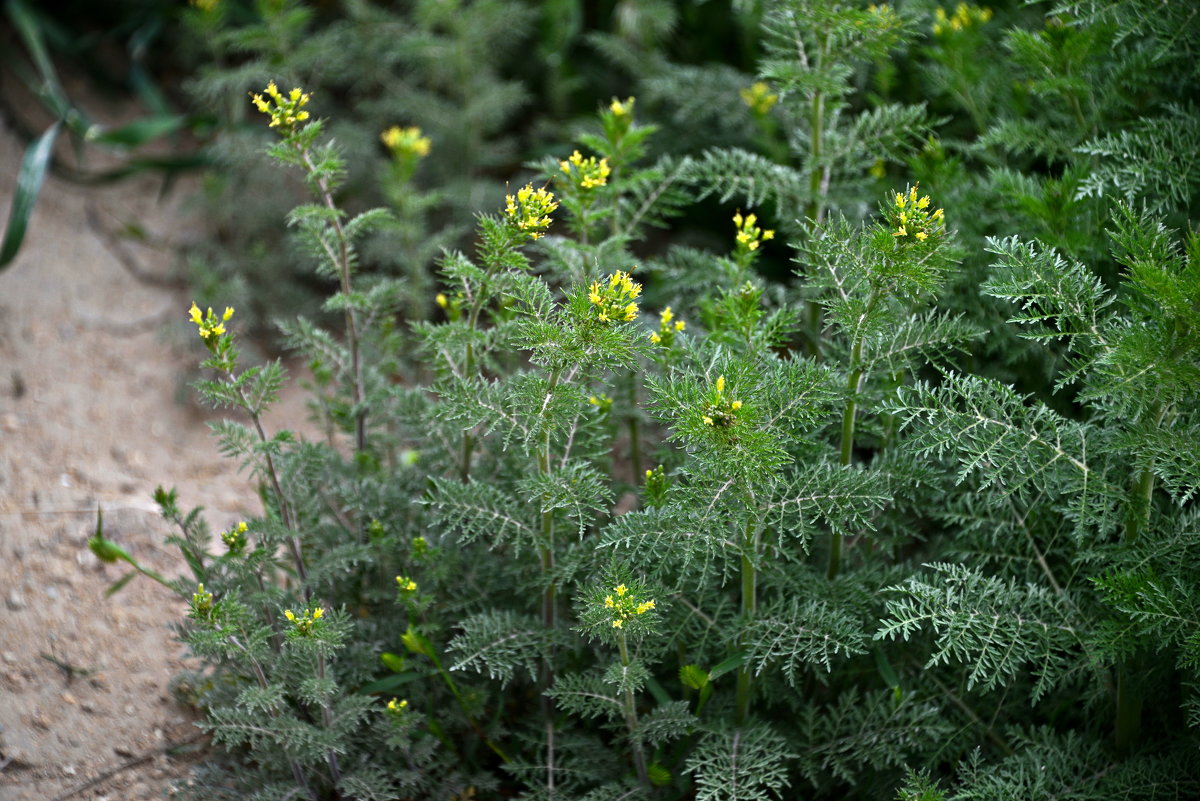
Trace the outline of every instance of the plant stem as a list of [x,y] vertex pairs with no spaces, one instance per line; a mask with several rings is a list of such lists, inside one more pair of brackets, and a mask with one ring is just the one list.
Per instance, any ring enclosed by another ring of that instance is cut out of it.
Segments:
[[[626,685],[624,689],[624,712],[635,768],[639,781],[650,787],[645,755],[641,742],[636,733],[638,720],[632,689]],[[618,641],[621,663],[627,675],[630,662],[626,638],[624,631],[620,631]]]
[[[326,752],[327,763],[335,786],[341,783],[341,775],[336,753],[331,746]],[[332,715],[327,697],[321,702],[322,723],[326,730],[332,729]],[[324,655],[318,651],[317,658],[317,676],[323,682],[326,676],[326,668]]]
[[[810,102],[809,121],[811,130],[810,137],[810,155],[811,169],[809,177],[809,185],[810,197],[805,210],[805,215],[813,227],[814,233],[824,216],[824,207],[822,201],[825,170],[819,163],[823,153],[823,139],[825,120],[825,98],[822,90],[815,90]],[[820,304],[811,299],[808,303],[809,320],[812,327],[811,336],[811,346],[813,358],[820,358],[821,323]],[[825,36],[815,57],[814,71],[819,71],[824,60],[829,40]]]
[[[282,523],[292,534],[288,541],[289,549],[301,584],[305,586],[305,601],[311,599],[307,585],[307,572],[303,559],[300,540],[297,535],[289,504],[281,486],[273,458],[267,449],[265,456],[267,471],[279,508]],[[244,407],[250,415],[261,443],[265,445],[268,441],[258,409],[251,403],[244,390],[239,387],[238,391]]]
[[364,405],[364,384],[360,350],[357,313],[348,299],[352,289],[350,277],[349,241],[341,221],[341,213],[335,203],[330,189],[324,177],[320,176],[308,150],[297,146],[309,175],[314,179],[320,199],[331,212],[331,222],[337,243],[338,250],[336,254],[329,254],[338,266],[341,292],[347,297],[345,320],[350,357],[355,408],[355,449],[359,452],[366,450],[366,409]]
[[[850,371],[847,382],[847,400],[843,412],[839,464],[844,468],[848,467],[852,461],[858,400],[865,373],[861,363],[864,337],[859,329],[855,335],[850,356]],[[835,531],[830,533],[830,553],[827,578],[832,581],[839,575],[841,564],[843,534]],[[879,295],[878,290],[872,289],[865,309],[859,320],[860,326],[869,317],[877,302]]]
[[[468,315],[468,329],[473,330],[477,327],[479,318],[485,298],[485,291],[492,277],[496,273],[497,266],[495,263],[487,265],[484,278],[481,282],[471,305]],[[461,455],[460,478],[464,483],[469,480],[470,470],[470,462],[474,446],[474,438],[469,430],[463,432],[461,448]],[[462,376],[466,381],[475,371],[475,353],[473,343],[468,341],[466,345]]]
[[638,416],[638,378],[636,372],[630,371],[629,378],[630,410],[627,420],[630,442],[630,455],[632,479],[631,483],[636,487],[640,483],[642,476],[640,438],[639,432],[640,424]]
[[427,654],[433,663],[439,674],[459,705],[468,723],[487,747],[500,757],[504,763],[508,763],[512,760],[500,747],[487,737],[483,729],[470,712],[464,697],[434,649],[430,648]]
[[[547,633],[552,633],[557,625],[557,585],[553,576],[555,568],[554,535],[554,515],[552,510],[543,510],[542,515],[542,541],[539,551],[542,574],[547,583],[543,592],[541,606],[543,625]],[[547,788],[553,797],[554,788],[555,716],[555,703],[547,693],[553,686],[555,681],[553,640],[539,669],[539,702],[547,733],[547,749],[546,758]],[[561,368],[557,367],[551,370],[540,415],[543,427],[541,446],[537,458],[539,471],[544,475],[548,475],[551,467],[550,433],[546,418],[553,394],[561,376]]]
[[[256,680],[261,688],[265,690],[268,688],[268,683],[260,664],[243,644],[234,636],[230,635],[227,640],[246,656],[252,666]],[[305,791],[312,801],[317,801],[317,796],[315,792],[308,784],[303,767],[294,759],[289,759],[290,766],[293,774],[293,780]],[[268,712],[272,718],[278,717],[278,713],[274,711]]]
[[1116,715],[1114,735],[1116,748],[1123,753],[1127,753],[1137,741],[1141,728],[1141,720],[1144,698],[1142,693],[1130,678],[1133,672],[1136,659],[1127,664],[1119,665],[1116,670]]
[[[1140,733],[1144,695],[1131,677],[1141,671],[1137,655],[1116,666],[1116,706],[1114,731],[1116,747],[1120,752],[1128,752],[1136,742]],[[1155,477],[1149,464],[1138,474],[1131,491],[1129,506],[1126,513],[1126,524],[1124,536],[1126,543],[1132,543],[1149,524],[1152,508]],[[1157,426],[1161,425],[1168,408],[1160,402],[1151,407],[1149,416]]]
[[[744,632],[757,614],[757,578],[755,562],[758,555],[759,541],[759,530],[755,518],[750,515],[745,527],[741,560],[741,600],[742,626]],[[753,676],[750,664],[743,664],[738,673],[736,693],[736,713],[735,722],[739,727],[745,724],[749,715],[753,685]],[[745,633],[738,642],[742,648],[746,645]]]

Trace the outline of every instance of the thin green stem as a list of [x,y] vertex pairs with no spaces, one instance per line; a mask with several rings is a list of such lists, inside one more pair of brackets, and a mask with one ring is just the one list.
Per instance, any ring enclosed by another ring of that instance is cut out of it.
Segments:
[[[635,768],[639,781],[650,787],[645,754],[641,742],[637,735],[638,718],[632,689],[626,684],[623,694],[624,714]],[[618,634],[618,643],[621,663],[627,675],[631,660],[629,656],[626,636],[623,630]]]
[[[542,540],[539,550],[542,574],[546,584],[542,597],[541,606],[543,625],[549,634],[557,628],[557,584],[555,578],[554,515],[552,510],[542,511]],[[554,686],[555,674],[553,662],[554,648],[552,643],[539,669],[539,702],[546,728],[547,741],[546,762],[547,787],[553,794],[555,762],[555,703],[547,693]],[[547,413],[552,400],[553,393],[561,377],[561,367],[556,367],[551,370],[540,415],[543,427],[541,446],[537,455],[538,470],[544,475],[548,475],[551,469],[550,432],[547,422]]]
[[[810,101],[809,117],[810,129],[810,149],[809,200],[806,206],[805,215],[813,227],[814,232],[823,220],[824,214],[823,193],[825,177],[825,168],[820,164],[824,149],[825,97],[822,91],[816,90]],[[808,305],[808,314],[811,327],[811,355],[815,358],[820,359],[821,321],[821,309],[816,300],[809,300]],[[828,46],[828,36],[823,41],[815,57],[814,71],[819,71],[824,60]]]
[[[341,783],[341,773],[336,753],[331,746],[326,753],[326,760],[335,786]],[[332,729],[332,713],[328,698],[324,698],[321,704],[322,723],[327,731]],[[323,683],[326,677],[326,667],[324,653],[317,652],[317,676]]]
[[[338,267],[341,291],[348,301],[352,290],[350,268],[350,242],[341,221],[341,212],[337,207],[331,190],[324,176],[320,175],[307,149],[297,145],[298,149],[308,172],[315,182],[320,199],[331,212],[330,218],[337,245],[337,254],[330,254]],[[347,344],[351,360],[352,386],[355,409],[355,451],[362,452],[367,448],[366,423],[367,411],[364,404],[365,392],[362,361],[360,355],[360,336],[357,312],[351,303],[347,302],[344,316],[347,334]]]
[[512,760],[500,747],[487,737],[484,731],[469,710],[466,700],[450,674],[445,668],[435,649],[430,648],[428,654],[440,676],[454,697],[470,726],[489,749],[499,756],[504,763],[508,763]]
[[[850,356],[850,370],[847,382],[847,400],[843,412],[839,464],[844,468],[851,464],[853,455],[858,397],[866,373],[861,364],[864,338],[860,330],[855,334]],[[843,535],[836,531],[830,533],[830,552],[827,578],[832,581],[836,578],[840,571],[842,558]],[[859,320],[861,326],[873,311],[879,297],[879,291],[874,288],[869,296],[865,310]]]
[[[251,665],[257,682],[262,689],[268,689],[268,682],[259,662],[240,641],[237,637],[230,635],[227,640],[247,658]],[[315,792],[308,784],[303,767],[294,759],[289,759],[290,766],[293,774],[293,779],[299,787],[303,789],[312,801],[317,801],[317,796]],[[272,718],[278,717],[278,711],[270,711],[269,713]]]
[[[486,296],[486,290],[498,267],[497,263],[487,264],[484,277],[477,290],[468,313],[467,321],[468,329],[472,330],[476,329]],[[464,483],[469,480],[470,472],[470,466],[475,440],[470,430],[465,430],[462,437],[461,452],[460,478]],[[462,375],[465,380],[469,379],[475,371],[476,359],[473,343],[468,341],[465,348],[465,355]]]
[[[1141,672],[1140,660],[1136,655],[1116,667],[1116,704],[1114,732],[1116,745],[1119,751],[1126,752],[1134,746],[1140,734],[1144,696],[1134,677]],[[1129,504],[1126,514],[1125,541],[1130,544],[1149,526],[1152,508],[1155,477],[1150,464],[1139,472],[1131,490]],[[1156,427],[1161,425],[1168,411],[1168,407],[1160,402],[1151,407],[1149,417],[1153,420]]]
[[[741,607],[743,632],[750,624],[757,614],[757,574],[755,564],[758,555],[759,543],[759,531],[755,518],[751,515],[747,521],[744,533],[741,561]],[[753,674],[750,664],[743,664],[738,673],[736,693],[736,725],[741,726],[747,722],[750,710],[753,687]],[[744,633],[738,644],[743,647],[747,644]]]
[[[279,509],[281,521],[286,529],[292,533],[288,540],[288,547],[300,581],[305,588],[305,601],[311,600],[307,584],[307,573],[302,554],[301,543],[296,531],[290,505],[283,491],[272,455],[266,449],[265,458],[267,472]],[[258,409],[251,403],[242,387],[237,388],[244,407],[251,418],[260,442],[265,445],[268,441]]]
[[819,163],[823,152],[823,139],[825,100],[823,92],[817,90],[811,99],[810,110],[811,135],[810,140],[810,156],[812,163],[809,179],[810,198],[806,208],[806,215],[815,225],[823,221],[824,211],[822,199],[825,168]]
[[638,415],[639,408],[638,401],[638,374],[632,370],[629,375],[629,395],[630,409],[627,419],[627,424],[630,441],[630,455],[632,479],[632,485],[637,486],[642,480],[640,434],[640,421]]

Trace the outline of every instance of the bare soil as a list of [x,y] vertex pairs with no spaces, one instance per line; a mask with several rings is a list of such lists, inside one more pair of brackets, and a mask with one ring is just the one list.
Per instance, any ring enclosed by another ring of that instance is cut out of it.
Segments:
[[[188,385],[203,354],[198,341],[187,337],[187,294],[145,276],[166,276],[182,241],[199,234],[180,209],[186,190],[160,201],[158,182],[151,176],[96,190],[47,177],[22,252],[0,275],[0,800],[43,801],[64,798],[140,801],[171,795],[171,782],[183,779],[205,744],[193,722],[193,711],[177,703],[168,682],[185,667],[185,654],[170,628],[183,614],[183,602],[157,583],[139,577],[110,598],[104,592],[126,567],[100,563],[86,547],[101,508],[106,533],[151,568],[171,578],[187,572],[176,550],[162,543],[170,530],[150,498],[156,485],[178,488],[181,506],[205,505],[207,518],[216,532],[259,510],[253,486],[219,455]],[[0,122],[0,220],[7,220],[24,143]],[[158,245],[119,243],[111,233],[134,223]],[[294,414],[300,404],[293,396],[282,405]]]

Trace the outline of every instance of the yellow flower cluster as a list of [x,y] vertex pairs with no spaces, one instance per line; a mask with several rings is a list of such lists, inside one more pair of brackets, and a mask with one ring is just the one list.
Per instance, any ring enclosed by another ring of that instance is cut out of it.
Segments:
[[623,117],[632,116],[635,98],[631,97],[627,98],[624,102],[620,101],[614,97],[609,107],[612,114],[619,118]]
[[598,395],[600,396],[593,395],[589,396],[588,401],[589,404],[596,407],[602,412],[606,412],[610,411],[614,400],[605,394]]
[[289,609],[284,611],[284,615],[294,626],[297,632],[302,635],[307,635],[311,633],[315,624],[323,618],[325,611],[321,606],[314,610],[305,610],[301,616],[297,616],[293,611]]
[[534,189],[531,184],[527,184],[515,194],[506,195],[506,217],[521,230],[535,240],[542,237],[544,231],[551,223],[550,215],[558,206],[553,194],[544,188]]
[[381,140],[394,156],[401,157],[414,157],[421,158],[430,154],[431,144],[430,138],[422,136],[421,128],[415,126],[403,128],[394,126],[381,133]]
[[197,616],[207,618],[212,609],[213,601],[213,595],[205,590],[203,583],[199,583],[196,591],[192,597],[192,605]]
[[624,623],[636,616],[642,615],[655,608],[655,601],[649,600],[640,602],[631,595],[625,584],[621,584],[613,589],[617,596],[605,595],[604,603],[605,607],[611,610],[615,616],[612,622],[612,628],[623,628]]
[[392,698],[387,705],[387,711],[392,714],[398,716],[404,713],[409,705],[408,699],[399,700]]
[[217,342],[226,332],[224,325],[232,316],[234,312],[233,307],[227,307],[219,319],[210,306],[204,315],[194,301],[189,311],[189,319],[198,326],[198,333],[200,337],[211,350]]
[[660,314],[660,323],[658,331],[651,332],[649,336],[650,341],[655,344],[660,344],[668,348],[672,346],[674,342],[675,333],[683,331],[686,327],[686,322],[682,320],[675,320],[671,307],[667,306]]
[[414,592],[419,588],[416,582],[409,578],[404,576],[396,576],[395,580],[401,593],[410,593]]
[[974,6],[964,2],[959,2],[956,7],[953,15],[948,15],[946,9],[939,7],[935,13],[935,21],[932,27],[932,31],[935,36],[941,36],[948,32],[961,32],[971,27],[984,24],[991,20],[993,13],[990,8]]
[[941,233],[944,229],[944,210],[939,208],[931,212],[929,208],[931,203],[928,195],[918,197],[918,186],[911,186],[907,193],[896,193],[894,201],[894,208],[888,212],[889,224],[895,227],[891,235],[901,244],[916,242],[924,243],[933,235]]
[[279,128],[286,134],[294,132],[297,124],[309,120],[310,114],[302,108],[310,101],[310,95],[297,88],[293,88],[286,97],[279,91],[274,81],[270,81],[265,90],[269,100],[256,93],[251,93],[252,100],[257,109],[271,118],[270,127]]
[[220,535],[223,542],[226,546],[229,553],[236,555],[241,553],[244,549],[247,543],[247,537],[248,525],[244,522],[239,522],[236,526],[225,532]]
[[596,307],[598,314],[597,319],[602,322],[629,321],[635,319],[638,310],[636,299],[641,293],[641,285],[633,281],[628,273],[618,270],[604,283],[597,281],[592,283],[588,297],[591,304]]
[[736,414],[743,406],[742,400],[728,400],[724,394],[726,382],[723,375],[718,377],[710,397],[710,401],[702,415],[702,422],[706,425],[712,427],[728,428],[737,424],[737,418]]
[[750,87],[741,89],[739,93],[741,98],[754,114],[761,116],[768,113],[778,100],[778,95],[770,92],[770,87],[764,82],[756,82]]
[[593,156],[585,159],[577,149],[567,160],[560,161],[560,167],[563,173],[573,180],[576,185],[582,189],[587,190],[606,185],[608,176],[612,173],[606,157],[598,160]]
[[764,230],[757,227],[757,217],[752,212],[744,217],[739,210],[732,218],[738,231],[736,236],[737,248],[739,252],[747,253],[757,250],[762,241],[772,240],[775,234],[774,230]]

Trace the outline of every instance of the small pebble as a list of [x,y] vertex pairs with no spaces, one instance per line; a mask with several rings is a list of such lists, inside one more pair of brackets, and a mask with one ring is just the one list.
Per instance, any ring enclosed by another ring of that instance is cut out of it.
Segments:
[[17,589],[11,589],[8,594],[6,601],[10,610],[15,611],[20,611],[26,607],[25,599]]

